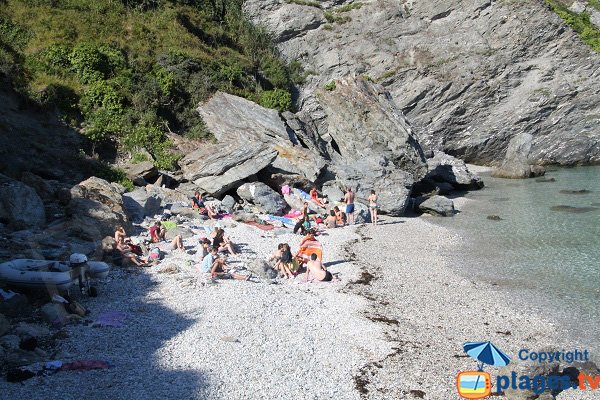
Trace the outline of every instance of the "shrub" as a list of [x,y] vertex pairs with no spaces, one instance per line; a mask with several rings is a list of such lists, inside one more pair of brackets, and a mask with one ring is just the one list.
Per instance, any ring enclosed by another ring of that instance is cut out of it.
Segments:
[[335,80],[333,80],[326,84],[325,83],[324,89],[328,91],[331,91],[335,90],[336,86],[336,84]]
[[259,102],[263,107],[275,109],[281,112],[291,109],[292,102],[291,95],[288,91],[278,89],[267,91],[263,91],[260,95],[260,100]]
[[113,167],[106,163],[101,163],[100,168],[96,172],[96,176],[107,181],[111,182],[115,182],[123,185],[128,192],[133,191],[135,188],[133,182],[128,178],[126,173],[121,169]]

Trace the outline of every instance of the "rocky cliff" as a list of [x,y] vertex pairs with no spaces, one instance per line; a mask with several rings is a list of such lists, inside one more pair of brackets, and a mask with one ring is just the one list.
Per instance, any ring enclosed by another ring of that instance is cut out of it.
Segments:
[[600,56],[590,48],[541,0],[519,1],[493,0],[410,0],[332,1],[308,2],[272,0],[246,0],[244,9],[252,18],[272,32],[283,55],[289,59],[299,60],[309,75],[298,96],[299,117],[327,140],[330,136],[326,113],[316,94],[332,81],[349,75],[361,76],[384,85],[405,115],[424,150],[441,150],[472,163],[498,165],[504,157],[510,139],[520,134],[533,135],[527,162],[534,164],[600,163]]

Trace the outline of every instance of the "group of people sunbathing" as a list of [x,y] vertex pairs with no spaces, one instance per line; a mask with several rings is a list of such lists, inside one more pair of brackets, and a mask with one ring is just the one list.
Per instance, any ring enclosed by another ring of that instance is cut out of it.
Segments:
[[[152,260],[152,255],[146,246],[142,243],[138,244],[134,244],[131,239],[127,235],[123,226],[120,224],[115,227],[114,237],[116,244],[116,249],[120,252],[122,256],[135,265],[142,267],[149,266]],[[157,244],[166,240],[166,230],[160,221],[156,221],[154,225],[149,229],[150,243]],[[182,237],[180,235],[176,235],[170,242],[169,247],[173,250],[185,250]]]

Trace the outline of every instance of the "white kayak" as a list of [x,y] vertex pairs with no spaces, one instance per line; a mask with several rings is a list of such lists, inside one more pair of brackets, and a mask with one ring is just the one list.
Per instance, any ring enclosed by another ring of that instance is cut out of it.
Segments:
[[108,275],[110,268],[107,263],[95,261],[89,261],[82,265],[75,268],[68,262],[27,259],[18,259],[0,264],[0,280],[12,286],[34,288],[55,288],[60,291],[68,291],[72,284],[78,282],[80,277],[87,281],[90,278],[103,278]]

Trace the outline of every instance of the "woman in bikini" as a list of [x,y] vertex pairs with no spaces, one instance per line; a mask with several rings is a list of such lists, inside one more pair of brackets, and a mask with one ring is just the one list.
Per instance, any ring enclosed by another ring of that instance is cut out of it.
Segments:
[[375,190],[371,190],[371,193],[369,197],[368,197],[370,213],[371,217],[372,224],[377,225],[377,211],[378,207],[377,202],[377,195],[375,194]]
[[336,219],[336,225],[339,226],[343,226],[345,225],[344,220],[343,212],[340,210],[338,206],[335,206],[333,210],[334,210]]

